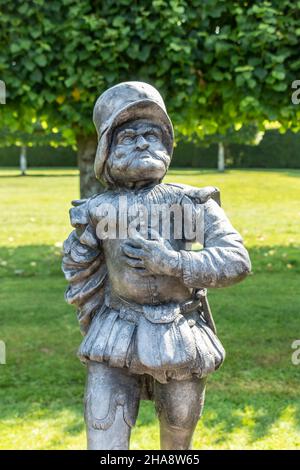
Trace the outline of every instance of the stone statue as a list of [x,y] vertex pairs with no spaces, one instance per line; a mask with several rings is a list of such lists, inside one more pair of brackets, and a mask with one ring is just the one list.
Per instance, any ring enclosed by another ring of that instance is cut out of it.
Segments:
[[[161,183],[171,161],[173,146],[173,128],[160,95],[155,88],[143,82],[127,82],[118,84],[104,92],[96,102],[93,117],[98,135],[98,146],[95,159],[95,174],[106,186],[106,190],[87,199],[74,201],[69,215],[74,229],[64,243],[62,268],[69,285],[65,294],[67,302],[76,306],[80,325],[84,338],[78,353],[80,360],[86,364],[88,373],[85,397],[85,417],[89,449],[128,449],[131,430],[135,423],[141,398],[154,400],[160,424],[161,449],[189,449],[195,427],[202,413],[207,376],[222,364],[225,353],[216,332],[206,295],[206,288],[225,287],[240,281],[248,274],[251,268],[249,257],[239,234],[233,227],[220,206],[219,191],[213,187],[196,188],[185,185]],[[199,240],[204,247],[199,251],[191,251],[191,243]],[[167,221],[170,232],[168,236],[162,234]],[[181,214],[176,210],[185,208],[187,214]],[[181,223],[188,233],[178,230]]]

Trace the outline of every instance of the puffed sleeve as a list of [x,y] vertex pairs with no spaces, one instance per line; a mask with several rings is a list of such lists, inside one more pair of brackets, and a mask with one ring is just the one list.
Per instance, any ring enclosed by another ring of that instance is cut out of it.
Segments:
[[77,308],[77,314],[82,334],[86,334],[92,318],[96,311],[103,304],[105,278],[107,274],[106,266],[100,242],[96,235],[95,227],[89,216],[89,203],[90,199],[74,201],[75,207],[70,209],[70,217],[71,225],[75,228],[63,244],[63,249],[62,270],[69,284],[65,293],[65,299],[70,304],[74,304]]
[[203,249],[198,252],[192,251],[181,250],[182,269],[183,279],[186,286],[195,288],[224,287],[238,282],[245,278],[251,270],[251,262],[247,251],[243,244],[242,236],[233,228],[224,211],[215,200],[209,197],[207,201],[203,204],[204,218],[203,227],[204,231],[203,238]]

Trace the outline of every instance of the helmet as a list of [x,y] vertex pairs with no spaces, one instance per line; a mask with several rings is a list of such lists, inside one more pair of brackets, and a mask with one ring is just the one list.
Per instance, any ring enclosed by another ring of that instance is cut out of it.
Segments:
[[98,135],[98,144],[94,166],[95,174],[97,179],[101,179],[103,172],[105,163],[108,158],[113,132],[117,127],[129,121],[140,119],[144,119],[149,120],[160,126],[163,130],[164,142],[170,156],[172,155],[174,138],[173,126],[167,113],[163,99],[157,90],[152,86],[146,83],[133,81],[131,82],[123,82],[108,89],[98,98],[94,107],[93,119]]

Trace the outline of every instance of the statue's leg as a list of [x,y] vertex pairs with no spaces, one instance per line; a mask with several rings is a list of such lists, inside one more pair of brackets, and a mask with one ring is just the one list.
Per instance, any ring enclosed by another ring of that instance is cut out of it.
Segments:
[[173,380],[166,384],[155,382],[154,389],[155,403],[160,423],[160,435],[161,449],[168,450],[179,450],[190,449],[193,435],[196,425],[201,415],[204,403],[206,378],[202,379],[195,379],[180,381]]
[[139,405],[141,389],[141,380],[139,376],[131,375],[124,369],[109,367],[106,364],[89,361],[88,366],[88,373],[85,397],[85,417],[87,433],[87,445],[89,450],[109,450],[116,449],[125,450],[129,448],[129,444],[131,429],[135,423],[137,417]]

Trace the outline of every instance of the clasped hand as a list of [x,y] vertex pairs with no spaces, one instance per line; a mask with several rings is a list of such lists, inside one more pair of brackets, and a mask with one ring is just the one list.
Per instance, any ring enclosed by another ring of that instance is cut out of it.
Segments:
[[152,237],[156,239],[147,240],[139,234],[125,241],[122,246],[123,252],[123,258],[128,266],[139,270],[142,275],[149,275],[153,274],[173,276],[179,277],[181,270],[181,256],[179,252],[173,249],[169,241],[164,239],[156,232],[152,232]]

